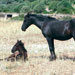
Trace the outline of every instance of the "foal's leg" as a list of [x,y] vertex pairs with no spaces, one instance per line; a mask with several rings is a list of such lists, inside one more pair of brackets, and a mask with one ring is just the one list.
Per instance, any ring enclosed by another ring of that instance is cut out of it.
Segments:
[[24,52],[24,62],[26,60],[28,56],[27,57],[27,52]]
[[14,53],[8,57],[8,59],[16,56],[15,55]]
[[56,58],[55,52],[54,49],[54,39],[48,37],[46,38],[49,46],[50,54],[51,52],[50,60],[55,60]]

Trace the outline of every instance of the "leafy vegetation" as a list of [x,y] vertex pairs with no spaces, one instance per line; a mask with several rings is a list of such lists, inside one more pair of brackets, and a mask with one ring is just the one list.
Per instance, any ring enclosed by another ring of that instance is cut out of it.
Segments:
[[59,4],[58,2],[57,8],[57,12],[60,13],[67,13],[65,14],[69,13],[67,14],[73,14],[75,12],[73,7],[72,6],[69,1],[62,0]]
[[[13,12],[22,13],[26,13],[32,11],[36,13],[56,13],[54,12],[58,13],[71,14],[75,14],[75,0],[0,0],[0,12]],[[49,10],[53,10],[51,11],[47,11],[46,8],[48,8]]]
[[39,2],[41,3],[36,4],[34,8],[33,7],[34,12],[39,13],[43,12],[45,10],[45,6],[43,2]]
[[24,19],[24,14],[20,14],[19,16],[11,18],[13,19],[11,20],[18,20],[23,21]]

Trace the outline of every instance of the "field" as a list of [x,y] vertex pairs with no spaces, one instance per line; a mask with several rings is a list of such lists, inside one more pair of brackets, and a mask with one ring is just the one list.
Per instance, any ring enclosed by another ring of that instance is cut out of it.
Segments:
[[[43,36],[41,32],[38,28],[33,25],[28,28],[26,32],[21,31],[21,29],[22,21],[11,21],[7,20],[9,21],[0,21],[0,59],[3,58],[7,57],[11,54],[11,50],[13,46],[17,41],[18,40],[22,40],[24,43],[24,45],[28,52],[28,61],[24,62],[23,60],[12,62],[8,62],[4,60],[5,61],[0,61],[0,75],[75,75],[75,60],[71,59],[67,59],[67,57],[64,61],[65,55],[69,57],[70,58],[74,58],[75,56],[75,43],[73,39],[71,39],[67,41],[61,41],[63,42],[55,40],[54,43],[55,41],[55,51],[57,56],[57,60],[53,61],[49,61],[50,52],[49,51],[48,45],[46,40]],[[61,61],[60,57],[64,58]]]

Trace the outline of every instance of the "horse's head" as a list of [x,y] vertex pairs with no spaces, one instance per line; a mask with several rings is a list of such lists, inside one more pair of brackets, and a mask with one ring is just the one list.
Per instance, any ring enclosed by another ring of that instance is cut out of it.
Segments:
[[32,22],[30,17],[30,13],[27,13],[27,15],[25,15],[23,23],[21,28],[23,32],[24,31],[32,24]]
[[11,53],[17,52],[15,51],[19,51],[19,53],[24,45],[21,40],[19,41],[18,39],[17,42],[13,47],[11,51],[13,52]]

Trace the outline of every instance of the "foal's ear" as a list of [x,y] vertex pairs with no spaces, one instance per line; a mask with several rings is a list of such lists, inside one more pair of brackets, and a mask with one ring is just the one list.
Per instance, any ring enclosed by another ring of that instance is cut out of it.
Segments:
[[21,40],[20,41],[21,43]]
[[31,13],[32,12],[28,12],[27,15],[27,17],[29,17]]

